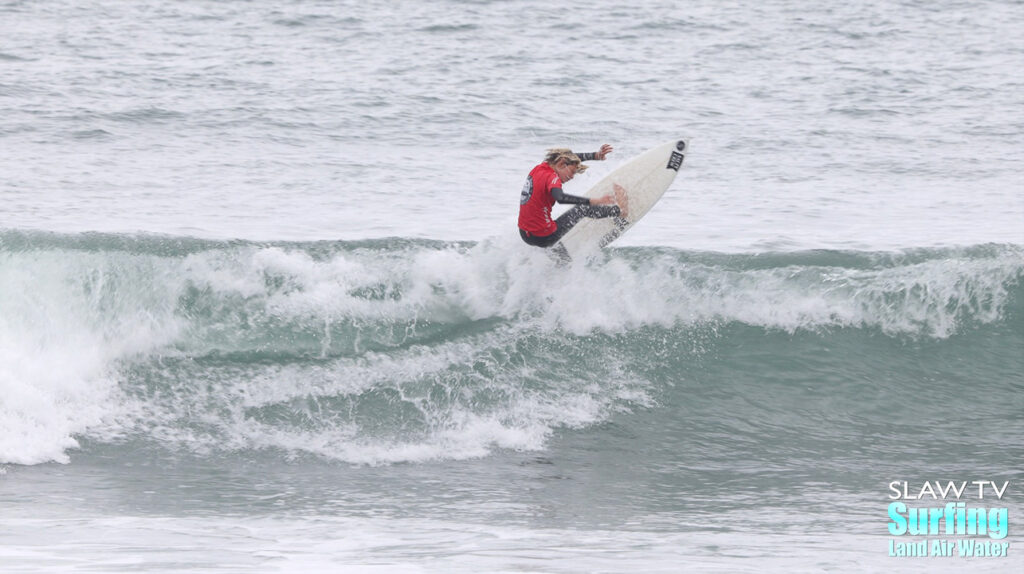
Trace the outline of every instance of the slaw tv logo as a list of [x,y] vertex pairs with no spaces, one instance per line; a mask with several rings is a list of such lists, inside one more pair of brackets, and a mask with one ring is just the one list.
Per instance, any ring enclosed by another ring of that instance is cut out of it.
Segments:
[[[1011,543],[1004,541],[1009,532],[1008,509],[998,504],[1008,492],[1009,481],[974,480],[970,481],[928,481],[914,487],[907,481],[893,481],[889,483],[889,499],[894,501],[888,505],[888,532],[895,537],[889,540],[889,556],[902,558],[913,557],[1007,557]],[[938,501],[944,501],[940,507],[933,504]],[[921,506],[932,500],[932,506]]]

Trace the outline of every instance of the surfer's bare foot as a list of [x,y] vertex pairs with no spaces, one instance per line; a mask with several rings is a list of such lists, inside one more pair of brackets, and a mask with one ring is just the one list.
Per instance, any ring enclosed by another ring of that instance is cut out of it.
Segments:
[[618,184],[614,184],[613,187],[616,204],[620,207],[620,217],[624,218],[628,218],[629,214],[629,205],[628,196],[625,189]]

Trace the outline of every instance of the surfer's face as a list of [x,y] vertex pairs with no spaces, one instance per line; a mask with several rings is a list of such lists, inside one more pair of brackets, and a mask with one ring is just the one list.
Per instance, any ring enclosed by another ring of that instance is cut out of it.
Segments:
[[576,175],[579,165],[577,164],[571,164],[562,160],[553,167],[555,171],[563,183],[570,181]]

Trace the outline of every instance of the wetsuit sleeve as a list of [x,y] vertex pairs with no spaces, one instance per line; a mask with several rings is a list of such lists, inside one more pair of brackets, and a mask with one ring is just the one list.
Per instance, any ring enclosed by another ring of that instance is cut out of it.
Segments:
[[590,205],[590,199],[586,197],[576,196],[564,193],[561,188],[551,188],[551,197],[557,202],[563,204],[575,204]]
[[596,159],[596,152],[586,152],[582,153],[575,154],[580,158],[581,161],[591,161]]

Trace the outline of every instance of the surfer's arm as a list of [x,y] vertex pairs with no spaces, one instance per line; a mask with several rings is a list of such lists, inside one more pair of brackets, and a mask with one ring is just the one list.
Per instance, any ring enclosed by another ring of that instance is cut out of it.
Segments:
[[590,198],[582,197],[564,193],[562,189],[557,187],[551,189],[551,196],[557,202],[561,204],[575,204],[590,205],[591,202]]
[[613,147],[608,144],[603,144],[598,152],[586,152],[575,154],[583,161],[604,160],[607,155],[613,151]]

